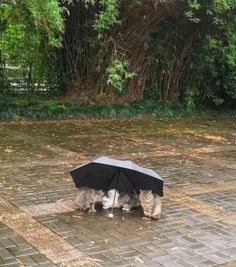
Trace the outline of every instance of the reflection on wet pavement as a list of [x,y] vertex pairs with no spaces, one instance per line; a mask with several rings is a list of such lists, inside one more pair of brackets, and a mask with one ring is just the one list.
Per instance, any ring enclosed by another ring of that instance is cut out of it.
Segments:
[[[74,121],[41,122],[33,123],[0,123],[0,187],[1,197],[19,207],[25,207],[39,209],[45,205],[49,207],[58,201],[69,201],[74,195],[76,190],[68,172],[71,168],[103,155],[121,159],[130,159],[146,167],[152,168],[163,177],[166,187],[177,192],[183,192],[195,199],[222,208],[222,212],[236,212],[235,184],[236,180],[236,122],[234,118],[222,118],[206,119],[187,118],[171,120],[158,120]],[[128,214],[116,211],[114,221],[107,218],[105,213],[100,211],[96,214],[82,214],[75,211],[65,211],[38,216],[33,214],[42,224],[80,250],[97,259],[99,263],[105,266],[212,266],[236,260],[236,227],[223,219],[213,217],[193,209],[183,202],[177,203],[175,199],[164,199],[163,213],[160,221],[146,221],[142,219],[142,211],[138,210]],[[3,260],[1,254],[1,234],[0,237],[0,267]],[[201,193],[200,187],[210,188]],[[194,189],[199,193],[194,195]]]

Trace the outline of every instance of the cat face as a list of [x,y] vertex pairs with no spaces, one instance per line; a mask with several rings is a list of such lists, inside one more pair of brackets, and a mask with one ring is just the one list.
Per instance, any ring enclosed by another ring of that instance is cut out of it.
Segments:
[[147,201],[152,199],[153,197],[152,191],[150,190],[140,190],[140,194],[139,197],[141,201],[144,200],[146,200]]
[[129,202],[130,198],[131,197],[127,194],[123,195],[123,196],[119,198],[119,203],[122,205]]

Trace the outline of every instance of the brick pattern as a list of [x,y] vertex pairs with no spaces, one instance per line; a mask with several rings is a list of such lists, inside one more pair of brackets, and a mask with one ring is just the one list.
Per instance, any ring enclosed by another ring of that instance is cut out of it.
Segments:
[[40,223],[38,221],[27,214],[21,211],[7,201],[0,197],[0,210],[1,214],[0,221],[5,224],[21,237],[22,237],[30,244],[36,248],[45,255],[53,262],[61,266],[83,266],[83,267],[87,266],[96,267],[101,266],[90,259],[87,255],[80,251],[65,240]]
[[25,240],[18,236],[4,224],[0,223],[0,266],[9,267],[30,266],[34,266],[51,267],[56,266],[54,264],[38,251],[26,242]]
[[69,242],[92,257],[101,260],[102,265],[107,266],[210,266],[214,266],[232,261],[236,259],[236,227],[219,220],[215,220],[211,217],[195,212],[190,209],[180,205],[164,201],[162,217],[160,221],[148,221],[141,219],[142,215],[142,210],[137,210],[131,213],[125,213],[117,210],[113,219],[106,217],[106,212],[98,211],[96,215],[92,214],[74,212],[47,216],[42,216],[38,218],[40,222],[64,238]]
[[214,192],[206,194],[200,194],[193,197],[196,198],[196,199],[208,202],[218,206],[219,207],[233,212],[236,213],[236,191],[234,190],[235,191],[218,192]]
[[[130,159],[145,166],[155,169],[164,179],[166,187],[179,192],[184,191],[188,196],[188,188],[213,184],[220,181],[234,184],[236,175],[235,158],[235,137],[236,125],[234,119],[227,118],[216,120],[190,118],[183,120],[158,120],[78,122],[74,121],[69,122],[19,123],[0,124],[0,196],[19,207],[43,207],[40,205],[55,203],[59,200],[66,201],[72,198],[76,192],[72,180],[68,174],[68,170],[88,160],[103,155],[124,159]],[[236,227],[223,220],[214,218],[172,201],[164,199],[162,216],[160,221],[148,221],[141,219],[142,213],[141,209],[128,214],[117,211],[113,220],[107,218],[103,211],[96,214],[84,214],[76,212],[53,214],[37,217],[40,222],[67,241],[74,247],[86,253],[104,266],[215,266],[236,260]],[[0,228],[0,266],[54,266],[42,254],[1,223]],[[235,190],[228,190],[224,192],[212,192],[190,196],[196,199],[211,203],[235,213]]]

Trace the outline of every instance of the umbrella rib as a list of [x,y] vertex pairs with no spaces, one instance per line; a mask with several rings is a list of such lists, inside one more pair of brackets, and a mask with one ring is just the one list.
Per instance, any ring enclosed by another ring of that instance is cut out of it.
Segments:
[[115,188],[115,192],[113,200],[112,208],[112,212],[111,212],[113,215],[113,211],[115,199],[117,191],[118,181],[119,183],[120,173],[121,169],[120,168],[114,173],[113,178],[115,177],[116,173],[118,173],[118,175]]
[[125,170],[126,169],[122,169],[124,173],[128,178],[131,184],[133,185],[131,181],[132,181],[132,180]]

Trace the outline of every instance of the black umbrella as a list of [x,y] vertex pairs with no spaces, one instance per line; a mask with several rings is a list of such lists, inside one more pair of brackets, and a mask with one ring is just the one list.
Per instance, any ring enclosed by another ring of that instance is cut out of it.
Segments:
[[163,196],[163,181],[161,177],[155,172],[153,170],[141,167],[131,161],[127,160],[117,160],[106,157],[100,157],[94,161],[81,165],[70,171],[70,175],[71,175],[74,181],[76,187],[89,187],[98,190],[103,189],[101,190],[107,191],[111,189],[115,189],[120,192],[124,192],[130,190],[136,190],[137,193],[140,189],[145,190],[152,190],[153,193],[157,193],[159,196]]

